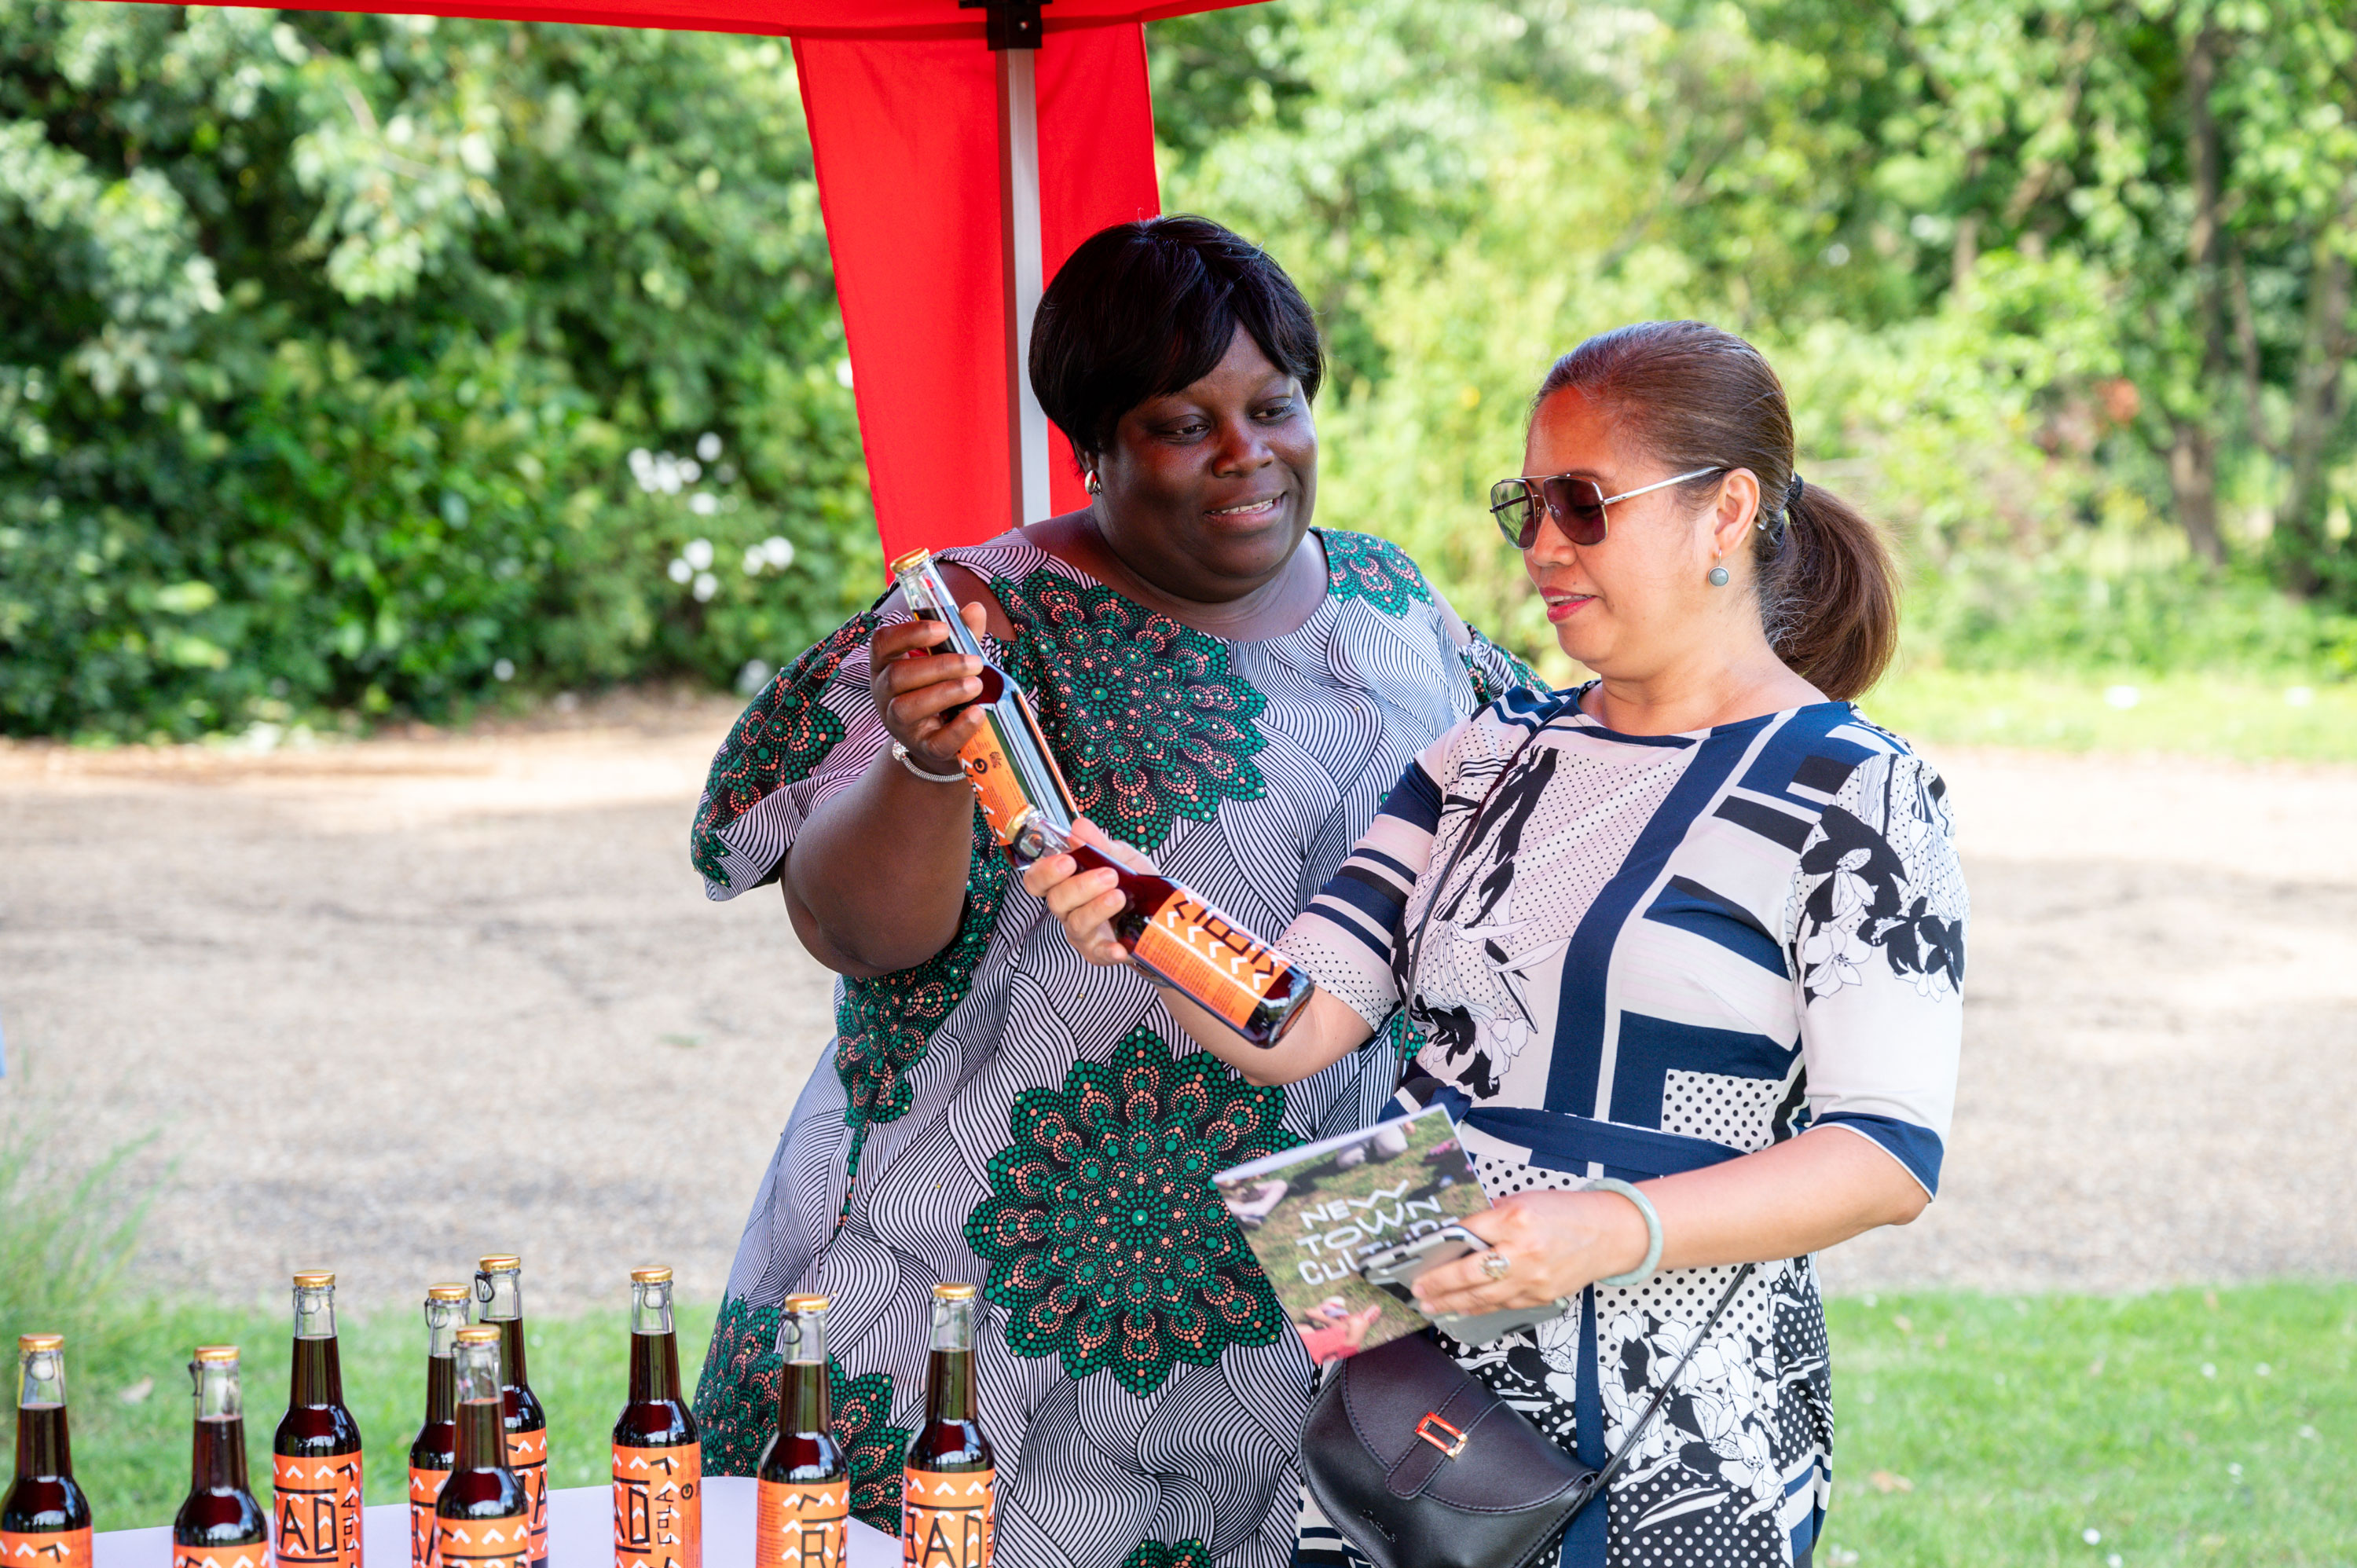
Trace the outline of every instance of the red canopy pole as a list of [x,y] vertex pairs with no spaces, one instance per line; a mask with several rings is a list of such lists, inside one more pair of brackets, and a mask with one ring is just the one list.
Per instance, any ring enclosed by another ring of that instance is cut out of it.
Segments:
[[997,62],[999,154],[1003,270],[1007,327],[1006,345],[1012,528],[1054,512],[1050,497],[1049,423],[1032,390],[1028,374],[1028,347],[1044,282],[1037,77],[1037,44],[1001,44],[993,38]]

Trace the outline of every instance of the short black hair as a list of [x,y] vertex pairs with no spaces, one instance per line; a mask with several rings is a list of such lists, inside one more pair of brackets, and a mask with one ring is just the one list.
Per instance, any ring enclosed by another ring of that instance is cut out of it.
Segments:
[[1313,401],[1324,377],[1324,361],[1314,314],[1287,274],[1265,252],[1214,221],[1193,215],[1173,215],[1114,225],[1092,236],[1076,249],[1042,292],[1028,346],[1029,380],[1042,408],[1081,454],[1106,451],[1121,417],[1140,403],[1190,385],[1218,366],[1240,324],[1275,367],[1296,378]]

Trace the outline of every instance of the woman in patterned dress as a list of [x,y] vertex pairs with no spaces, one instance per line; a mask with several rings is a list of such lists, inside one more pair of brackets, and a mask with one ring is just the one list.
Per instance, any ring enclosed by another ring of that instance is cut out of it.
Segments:
[[[1313,1371],[1207,1177],[1219,1167],[1372,1120],[1397,1084],[1396,1061],[1347,1061],[1284,1089],[1254,1086],[1185,1042],[1145,979],[1082,964],[985,835],[954,757],[980,716],[941,717],[977,693],[973,660],[931,653],[942,628],[910,619],[895,594],[811,649],[754,700],[716,757],[693,832],[694,859],[715,899],[778,881],[801,940],[843,979],[833,1060],[804,1089],[755,1201],[695,1400],[709,1469],[748,1475],[775,1417],[778,1306],[791,1292],[828,1293],[837,1423],[853,1457],[858,1517],[897,1530],[899,1447],[921,1404],[931,1285],[953,1279],[983,1286],[977,1359],[984,1423],[998,1451],[998,1559],[1026,1568],[1282,1568],[1293,1556],[1298,1495],[1291,1455]],[[1273,260],[1204,220],[1165,219],[1109,229],[1082,246],[1044,294],[1030,350],[1033,386],[1084,465],[1091,506],[940,557],[994,658],[1032,693],[1064,774],[1093,819],[1252,928],[1280,930],[1334,872],[1415,753],[1528,672],[1463,628],[1405,556],[1376,538],[1310,528],[1318,446],[1309,408],[1323,370],[1311,312]]]
[[[1697,323],[1646,323],[1597,337],[1555,364],[1534,405],[1523,473],[1492,494],[1566,651],[1599,678],[1571,692],[1515,691],[1450,731],[1411,765],[1352,856],[1278,943],[1322,987],[1283,1042],[1258,1051],[1183,998],[1170,1004],[1188,1032],[1256,1083],[1286,1084],[1328,1071],[1402,1015],[1420,1038],[1404,1100],[1450,1104],[1493,1208],[1466,1221],[1493,1250],[1428,1272],[1415,1286],[1427,1310],[1456,1314],[1565,1303],[1555,1319],[1478,1347],[1444,1339],[1463,1365],[1588,1465],[1601,1466],[1739,1270],[1757,1264],[1599,1508],[1584,1510],[1560,1542],[1562,1563],[1728,1568],[1807,1562],[1829,1498],[1832,1412],[1825,1332],[1811,1254],[1875,1226],[1910,1222],[1933,1196],[1954,1094],[1966,903],[1942,780],[1848,702],[1879,676],[1896,638],[1893,576],[1873,530],[1844,503],[1796,478],[1783,389],[1749,343]],[[1111,876],[1056,857],[1026,875],[1088,958],[1113,962]],[[1587,1185],[1605,1176],[1635,1185],[1641,1201]]]

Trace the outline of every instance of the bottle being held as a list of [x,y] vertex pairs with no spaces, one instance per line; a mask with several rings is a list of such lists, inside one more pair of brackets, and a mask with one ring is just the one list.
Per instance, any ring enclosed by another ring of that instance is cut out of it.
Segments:
[[8,1568],[91,1568],[92,1514],[87,1498],[73,1477],[68,1426],[62,1335],[33,1332],[18,1337],[19,1391],[14,1480],[0,1499],[0,1563]]
[[409,1454],[409,1490],[412,1568],[434,1568],[438,1562],[438,1530],[436,1509],[442,1485],[457,1463],[457,1418],[454,1356],[457,1332],[467,1324],[469,1287],[463,1283],[429,1285],[423,1306],[428,1338],[425,1415]]
[[280,1568],[362,1568],[362,1440],[357,1423],[344,1402],[333,1306],[334,1274],[326,1271],[308,1271],[293,1275],[294,1330],[289,1405],[273,1437],[273,1531],[275,1557]]
[[846,1458],[834,1433],[823,1323],[831,1302],[823,1294],[791,1295],[784,1304],[778,1345],[782,1359],[777,1425],[757,1468],[758,1496],[754,1568],[847,1568],[851,1477]]
[[191,1487],[173,1522],[172,1568],[268,1568],[270,1520],[249,1488],[238,1349],[235,1346],[199,1347],[189,1368],[196,1400]]
[[1180,886],[1153,872],[1136,870],[1071,837],[1077,804],[1055,761],[1028,695],[986,654],[958,612],[957,603],[926,550],[897,557],[890,565],[912,614],[948,627],[948,650],[984,660],[981,682],[986,721],[959,754],[992,832],[1011,862],[1020,868],[1052,854],[1070,854],[1081,869],[1113,868],[1128,907],[1111,922],[1115,936],[1145,973],[1185,993],[1257,1046],[1274,1046],[1297,1016],[1316,986],[1274,950]]
[[438,1559],[443,1568],[527,1568],[532,1542],[531,1501],[526,1487],[509,1462],[508,1393],[513,1385],[504,1383],[501,1330],[493,1325],[476,1325],[455,1330],[452,1361],[456,1403],[457,1442],[453,1467],[442,1485],[436,1507]]
[[531,1527],[530,1568],[546,1568],[548,1557],[546,1418],[542,1405],[529,1386],[526,1369],[523,1317],[521,1301],[521,1261],[512,1253],[482,1256],[474,1283],[479,1323],[499,1329],[508,1462],[529,1497]]
[[673,1270],[651,1265],[633,1270],[629,1398],[613,1428],[613,1496],[616,1568],[702,1568],[702,1486],[700,1442],[694,1420],[683,1399],[672,1310]]
[[912,1568],[990,1568],[995,1531],[995,1453],[978,1421],[973,1355],[976,1292],[972,1283],[944,1283],[934,1286],[924,1419],[910,1441],[904,1464],[902,1528],[905,1563]]

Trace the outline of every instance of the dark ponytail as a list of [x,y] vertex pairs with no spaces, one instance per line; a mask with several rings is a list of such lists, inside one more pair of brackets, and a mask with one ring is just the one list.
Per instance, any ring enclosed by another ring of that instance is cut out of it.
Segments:
[[[1598,335],[1555,361],[1534,401],[1534,408],[1558,391],[1573,389],[1604,405],[1620,431],[1669,469],[1743,467],[1758,476],[1761,500],[1752,538],[1755,585],[1763,629],[1779,659],[1832,699],[1852,701],[1875,684],[1897,650],[1898,581],[1891,558],[1878,529],[1850,505],[1814,484],[1794,481],[1792,424],[1781,383],[1760,352],[1743,338],[1697,321],[1642,322]],[[1698,500],[1718,483],[1715,473],[1684,488]]]

